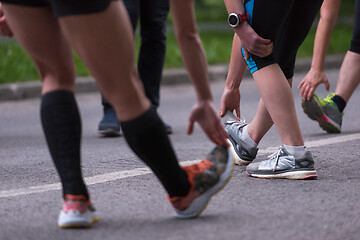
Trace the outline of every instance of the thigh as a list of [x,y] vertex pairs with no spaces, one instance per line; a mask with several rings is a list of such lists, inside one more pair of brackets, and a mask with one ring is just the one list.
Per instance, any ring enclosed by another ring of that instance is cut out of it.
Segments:
[[287,79],[293,78],[296,55],[299,48],[307,36],[310,30],[315,18],[319,11],[322,4],[323,0],[296,0],[289,13],[278,37],[275,41],[274,50],[275,58],[285,75]]
[[96,80],[100,90],[104,96],[112,105],[115,108],[119,121],[126,121],[138,116],[151,106],[143,91],[143,88],[135,70],[134,61],[134,43],[133,34],[127,14],[126,10],[122,2],[117,1],[111,3],[106,10],[97,14],[90,14],[82,16],[72,16],[59,18],[60,25],[71,45],[75,49],[90,71],[92,75]]
[[53,17],[53,13],[49,7],[31,7],[20,5],[16,5],[4,3],[3,6],[8,22],[18,41],[33,60],[43,81],[43,92],[61,89],[73,90],[75,75],[72,54],[71,50],[61,30],[56,18]]

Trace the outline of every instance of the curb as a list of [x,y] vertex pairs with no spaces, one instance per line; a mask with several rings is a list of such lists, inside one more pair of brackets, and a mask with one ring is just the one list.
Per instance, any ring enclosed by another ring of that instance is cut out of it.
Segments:
[[[5,101],[20,100],[32,98],[36,98],[41,96],[41,83],[39,80],[34,82],[17,83],[7,84],[0,84],[0,101]],[[163,73],[162,85],[167,85],[167,86],[192,83],[191,82],[187,74],[186,68],[177,68],[173,69],[165,69]],[[79,77],[76,79],[75,90],[76,93],[93,92],[98,91],[97,85],[92,77]],[[222,64],[218,65],[211,65],[208,69],[210,81],[224,80],[225,81],[228,69],[228,64]],[[331,56],[327,56],[325,62],[324,69],[339,69],[343,60],[344,55],[333,55]],[[308,71],[311,65],[311,58],[301,58],[296,61],[295,69],[297,73]],[[250,77],[249,71],[245,76]]]

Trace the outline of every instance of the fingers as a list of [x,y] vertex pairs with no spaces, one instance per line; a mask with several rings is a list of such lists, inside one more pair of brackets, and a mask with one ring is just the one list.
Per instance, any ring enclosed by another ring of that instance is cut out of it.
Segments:
[[220,146],[227,147],[229,147],[229,145],[227,141],[228,135],[224,128],[223,127],[220,123],[220,122],[216,125],[215,129],[204,129],[204,131],[207,135],[210,140],[216,144]]
[[328,92],[330,89],[330,85],[327,79],[325,80],[324,81],[325,87]]
[[257,40],[252,44],[251,48],[249,48],[247,49],[251,51],[249,52],[259,57],[263,58],[269,55],[273,52],[273,42],[270,41],[272,40],[264,39],[263,39],[259,37],[259,39],[255,39]]
[[248,50],[244,48],[243,49],[244,56],[246,61],[250,59],[250,55]]
[[300,89],[303,87],[304,83],[304,81],[301,81],[299,85],[298,86],[299,90]]
[[240,108],[236,108],[236,114],[239,119],[241,118],[240,112]]
[[307,100],[310,100],[314,93],[315,89],[316,88],[310,87],[308,90],[306,97]]
[[187,131],[187,134],[190,135],[193,133],[194,123],[193,121],[189,120]]
[[222,103],[220,106],[219,112],[219,116],[221,117],[224,116],[225,112],[225,108]]
[[300,95],[302,98],[302,99],[306,100],[307,98],[309,85],[303,85],[300,91]]

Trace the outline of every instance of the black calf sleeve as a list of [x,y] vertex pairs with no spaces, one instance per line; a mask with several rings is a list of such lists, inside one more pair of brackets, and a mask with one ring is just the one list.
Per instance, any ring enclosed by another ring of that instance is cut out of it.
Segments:
[[156,112],[155,108],[152,107],[140,116],[132,120],[125,122],[121,122],[121,127],[128,143],[131,148],[154,172],[161,182],[171,197],[176,196],[183,196],[187,194],[190,188],[186,173],[179,165],[177,159],[165,130],[163,123]]
[[52,158],[61,180],[63,188],[63,194],[84,195],[88,197],[87,190],[82,178],[80,162],[81,123],[80,116],[74,95],[72,92],[64,90],[57,90],[43,95],[41,106],[41,120],[46,139]]

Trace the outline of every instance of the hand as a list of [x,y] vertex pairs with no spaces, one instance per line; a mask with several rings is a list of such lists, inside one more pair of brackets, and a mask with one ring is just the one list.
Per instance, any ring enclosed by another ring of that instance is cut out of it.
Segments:
[[330,87],[329,81],[328,80],[324,72],[311,68],[310,70],[305,77],[300,83],[298,86],[300,90],[300,96],[305,100],[310,100],[314,93],[314,92],[319,84],[324,83],[325,85],[326,90],[329,91]]
[[234,29],[236,33],[239,37],[241,41],[242,45],[244,49],[244,54],[245,60],[249,60],[249,56],[248,52],[257,56],[263,58],[269,55],[273,52],[273,42],[269,39],[265,39],[260,37],[247,22],[243,22],[239,27],[235,28]]
[[13,34],[10,28],[7,23],[6,18],[2,9],[1,2],[0,4],[0,34],[6,37],[10,37],[9,38],[13,37]]
[[228,135],[216,113],[215,108],[212,101],[208,100],[204,101],[198,101],[193,107],[190,113],[189,119],[188,130],[188,135],[192,134],[195,122],[198,122],[201,127],[206,134],[208,138],[216,144],[221,146],[228,147],[229,145],[227,142]]
[[226,110],[228,110],[232,112],[235,110],[238,118],[241,118],[240,111],[240,98],[241,98],[239,89],[238,88],[234,89],[231,89],[225,86],[220,102],[220,105],[219,114],[221,117],[225,114]]

